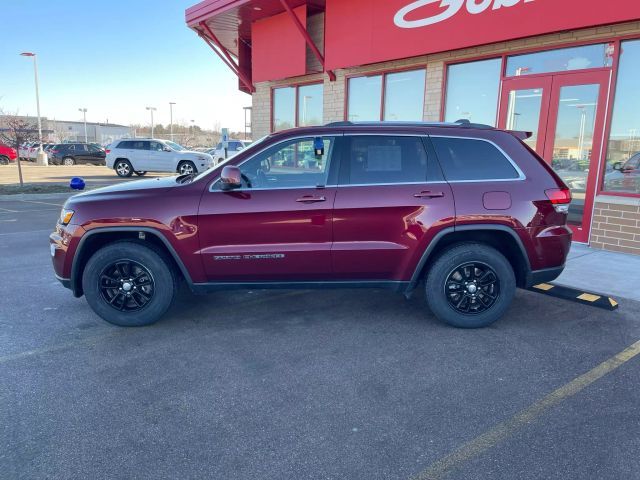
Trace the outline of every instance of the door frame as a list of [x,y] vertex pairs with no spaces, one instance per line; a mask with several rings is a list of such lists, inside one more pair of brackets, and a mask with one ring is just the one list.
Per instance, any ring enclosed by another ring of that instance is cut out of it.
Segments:
[[498,119],[498,124],[503,130],[506,126],[510,92],[517,90],[523,90],[537,88],[543,89],[536,151],[550,166],[554,147],[559,108],[560,92],[563,87],[572,86],[599,84],[598,102],[596,112],[591,156],[585,189],[585,201],[582,222],[581,226],[570,225],[574,233],[574,241],[582,243],[589,243],[595,198],[603,160],[605,128],[607,123],[608,107],[612,76],[612,69],[596,69],[588,71],[575,71],[532,76],[514,77],[503,80]]

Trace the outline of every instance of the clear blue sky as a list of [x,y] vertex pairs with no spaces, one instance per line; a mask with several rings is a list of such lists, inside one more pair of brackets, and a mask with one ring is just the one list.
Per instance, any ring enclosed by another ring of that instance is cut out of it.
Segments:
[[3,28],[0,43],[0,106],[5,112],[35,115],[36,111],[32,60],[18,55],[25,50],[38,53],[41,115],[66,121],[81,119],[80,106],[88,109],[87,120],[127,124],[134,123],[149,124],[149,115],[144,106],[156,106],[155,122],[169,124],[169,102],[174,100],[174,122],[188,124],[192,118],[201,127],[212,128],[217,122],[235,130],[242,130],[244,122],[243,106],[251,105],[251,97],[237,90],[238,80],[215,54],[184,22],[184,10],[198,1],[187,0],[0,0],[0,9]]

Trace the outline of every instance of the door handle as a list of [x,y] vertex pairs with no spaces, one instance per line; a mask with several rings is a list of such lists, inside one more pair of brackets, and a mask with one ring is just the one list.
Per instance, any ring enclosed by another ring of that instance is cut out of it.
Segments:
[[422,191],[422,192],[412,195],[416,198],[440,198],[444,197],[444,192],[426,191]]
[[308,195],[310,196],[304,196],[300,198],[297,199],[296,202],[305,203],[314,203],[327,201],[325,196],[316,197],[312,196]]

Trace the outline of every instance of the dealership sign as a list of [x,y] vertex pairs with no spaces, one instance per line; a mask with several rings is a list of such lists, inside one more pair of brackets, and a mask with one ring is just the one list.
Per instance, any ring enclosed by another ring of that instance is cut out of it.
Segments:
[[[416,28],[436,24],[452,17],[459,13],[465,4],[465,0],[417,0],[402,8],[398,11],[394,17],[394,21],[395,25],[401,28]],[[466,0],[466,9],[469,14],[480,14],[491,8],[493,10],[497,10],[503,7],[510,7],[520,3],[520,0],[481,0],[479,3],[474,0]],[[414,20],[407,20],[406,17],[414,11],[426,5],[434,3],[445,9],[438,13],[427,17]],[[523,0],[524,4],[535,0]]]
[[325,37],[326,68],[331,70],[476,46],[550,33],[635,20],[640,19],[640,0],[608,0],[604,2],[592,0],[349,0],[326,0]]

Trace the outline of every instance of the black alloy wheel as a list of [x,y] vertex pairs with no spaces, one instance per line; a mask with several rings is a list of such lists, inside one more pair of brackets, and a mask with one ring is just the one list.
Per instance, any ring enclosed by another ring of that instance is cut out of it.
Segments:
[[123,259],[114,262],[106,266],[100,274],[98,288],[104,301],[111,307],[119,311],[130,312],[141,310],[151,301],[155,293],[155,283],[153,277],[147,268],[135,261],[127,259]]
[[451,271],[445,282],[445,294],[451,308],[460,313],[467,315],[477,315],[490,309],[496,302],[500,294],[500,281],[495,271],[489,266],[481,262],[470,262],[458,266]]

